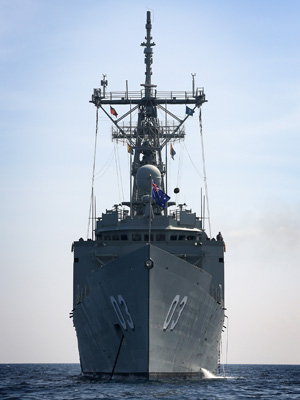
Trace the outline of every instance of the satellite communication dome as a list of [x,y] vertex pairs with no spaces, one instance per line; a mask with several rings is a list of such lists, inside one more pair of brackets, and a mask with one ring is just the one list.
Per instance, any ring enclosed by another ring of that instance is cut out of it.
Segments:
[[[161,174],[158,168],[152,165],[148,164],[139,168],[138,172],[137,173],[137,185],[138,187],[143,193],[147,193],[151,192],[151,181],[152,179],[160,188],[161,184]],[[149,178],[151,174],[151,180]]]

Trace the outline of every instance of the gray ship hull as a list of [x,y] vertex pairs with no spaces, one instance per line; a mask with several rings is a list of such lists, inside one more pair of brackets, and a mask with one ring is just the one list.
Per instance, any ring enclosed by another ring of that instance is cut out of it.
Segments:
[[[81,366],[83,373],[94,373],[108,375],[133,374],[149,377],[184,375],[190,376],[199,374],[202,367],[215,372],[217,367],[219,344],[224,318],[224,311],[222,301],[218,302],[210,293],[212,276],[202,269],[152,245],[146,245],[105,265],[91,273],[87,279],[88,293],[74,308],[73,319],[77,334]],[[149,265],[145,265],[146,260],[151,260]]]

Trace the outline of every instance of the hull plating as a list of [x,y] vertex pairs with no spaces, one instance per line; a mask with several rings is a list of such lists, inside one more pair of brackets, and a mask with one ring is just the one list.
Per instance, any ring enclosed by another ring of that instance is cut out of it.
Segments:
[[[177,257],[154,246],[145,246],[103,266],[88,277],[89,294],[74,308],[74,322],[77,334],[81,365],[83,373],[114,374],[133,374],[154,377],[169,375],[186,375],[190,376],[199,374],[202,367],[212,371],[216,370],[219,345],[224,316],[223,308],[209,293],[211,278],[209,274],[195,266],[184,261]],[[150,258],[153,262],[153,267],[148,270],[144,262]]]

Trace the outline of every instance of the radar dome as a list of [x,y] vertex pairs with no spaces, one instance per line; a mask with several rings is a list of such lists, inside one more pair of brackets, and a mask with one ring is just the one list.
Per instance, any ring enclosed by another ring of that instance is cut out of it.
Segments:
[[161,174],[158,168],[152,165],[148,164],[139,168],[138,172],[137,173],[137,185],[140,190],[144,193],[149,193],[151,189],[151,183],[149,179],[149,178],[151,174],[151,178],[160,188],[161,184]]

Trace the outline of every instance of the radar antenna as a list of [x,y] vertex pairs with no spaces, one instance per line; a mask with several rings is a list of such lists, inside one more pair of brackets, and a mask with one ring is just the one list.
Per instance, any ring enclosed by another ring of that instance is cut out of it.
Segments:
[[[152,84],[153,48],[155,44],[152,39],[151,11],[147,11],[145,41],[140,45],[144,47],[145,77],[145,83],[141,83],[143,90],[130,92],[126,83],[126,92],[106,92],[107,84],[106,73],[100,83],[102,88],[94,89],[91,102],[103,111],[113,124],[112,135],[113,140],[126,142],[128,150],[131,154],[131,174],[133,182],[130,186],[131,201],[122,203],[131,207],[131,215],[144,215],[145,204],[142,200],[144,192],[137,184],[137,172],[144,165],[157,167],[161,176],[161,189],[165,191],[166,164],[162,159],[162,150],[170,140],[174,141],[183,139],[185,135],[184,123],[188,117],[193,115],[195,108],[199,108],[206,100],[203,88],[195,88],[195,74],[192,74],[192,92],[175,91],[169,92],[160,92],[156,90],[156,85]],[[187,107],[185,118],[180,118],[167,109],[167,105],[192,105],[193,109]],[[157,116],[158,109],[162,110],[166,116],[164,124],[160,122]],[[131,116],[138,109],[137,125],[132,128]],[[120,113],[119,107],[126,105],[131,108],[121,116]],[[130,115],[130,122],[125,123],[124,119]],[[119,106],[118,113],[112,106]],[[104,108],[110,104],[110,112]],[[167,116],[171,118],[171,122],[167,120]]]

